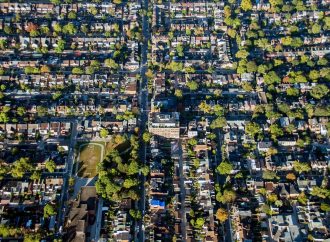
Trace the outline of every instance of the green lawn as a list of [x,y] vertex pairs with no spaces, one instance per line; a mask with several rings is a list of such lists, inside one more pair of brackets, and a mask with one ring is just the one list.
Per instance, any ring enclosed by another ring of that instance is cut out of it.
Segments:
[[104,145],[96,143],[84,143],[86,144],[81,144],[79,147],[79,153],[77,163],[78,167],[77,174],[80,177],[88,178],[92,178],[96,176],[97,172],[96,168],[98,163],[102,161],[104,154]]

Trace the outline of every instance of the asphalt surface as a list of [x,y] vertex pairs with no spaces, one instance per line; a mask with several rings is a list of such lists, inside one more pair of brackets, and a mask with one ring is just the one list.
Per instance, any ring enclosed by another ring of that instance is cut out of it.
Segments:
[[181,229],[182,241],[185,242],[187,237],[186,232],[186,212],[185,199],[186,195],[184,181],[185,181],[185,177],[183,169],[184,164],[182,163],[184,162],[183,159],[182,141],[180,139],[179,144],[179,162],[180,180],[180,192],[181,190],[180,197],[181,207],[180,211],[182,220],[181,221]]
[[74,159],[74,153],[75,153],[74,149],[76,142],[77,134],[78,120],[75,120],[72,124],[72,128],[70,142],[69,146],[70,148],[68,157],[67,162],[67,168],[65,173],[63,177],[64,181],[62,188],[62,192],[61,196],[60,207],[61,208],[58,215],[59,220],[58,224],[58,228],[63,228],[65,215],[66,211],[66,202],[68,199],[68,195],[69,179],[71,176],[73,167]]
[[[139,154],[141,162],[144,164],[146,163],[146,145],[142,139],[142,134],[146,131],[148,119],[148,80],[145,74],[148,68],[147,62],[148,48],[148,41],[150,38],[149,25],[148,18],[145,14],[142,18],[142,29],[143,41],[141,47],[141,66],[140,71],[141,79],[139,89],[139,104],[140,110],[139,125],[140,135],[139,139],[140,143],[140,152]],[[141,198],[138,204],[138,208],[142,213],[144,215],[146,204],[146,196],[145,185],[146,177],[142,174],[140,175],[141,187]],[[143,218],[137,222],[138,232],[135,228],[135,242],[140,241],[145,241],[145,233],[143,223]],[[141,5],[142,9],[148,11],[148,0],[140,0]]]
[[[224,229],[223,233],[224,237],[223,236],[222,241],[227,242],[232,242],[233,240],[232,236],[231,219],[229,215],[229,219],[227,219],[222,228],[223,229]],[[216,132],[218,142],[217,155],[217,165],[219,165],[222,161],[222,154],[221,149],[223,142],[224,138],[222,133],[221,133],[219,129]],[[226,177],[225,175],[221,175],[217,173],[216,177],[217,183],[218,185],[219,183],[222,187],[226,182]],[[230,206],[228,203],[226,208],[228,213],[230,214]]]

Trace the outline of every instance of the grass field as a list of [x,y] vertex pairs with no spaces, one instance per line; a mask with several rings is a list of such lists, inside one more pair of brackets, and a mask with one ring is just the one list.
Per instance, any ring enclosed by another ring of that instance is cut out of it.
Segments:
[[77,171],[77,175],[80,177],[88,178],[92,178],[96,176],[97,172],[97,164],[103,160],[104,152],[104,145],[97,143],[84,143],[86,144],[81,144],[79,147],[79,152],[77,162],[78,167]]

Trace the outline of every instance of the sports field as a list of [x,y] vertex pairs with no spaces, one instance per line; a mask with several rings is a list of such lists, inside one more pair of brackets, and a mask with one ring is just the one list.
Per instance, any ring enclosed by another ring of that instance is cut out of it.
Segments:
[[103,160],[104,151],[104,147],[102,144],[96,143],[87,143],[85,144],[80,144],[78,153],[79,151],[77,162],[78,167],[77,171],[77,175],[80,177],[88,178],[92,178],[96,176],[97,172],[97,164]]

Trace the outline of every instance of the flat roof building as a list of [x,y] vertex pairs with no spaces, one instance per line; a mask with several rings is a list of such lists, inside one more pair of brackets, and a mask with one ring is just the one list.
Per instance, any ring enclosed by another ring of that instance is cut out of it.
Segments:
[[156,113],[150,113],[149,118],[149,132],[155,135],[167,138],[179,139],[180,129],[179,114],[178,112],[164,113],[154,112]]

